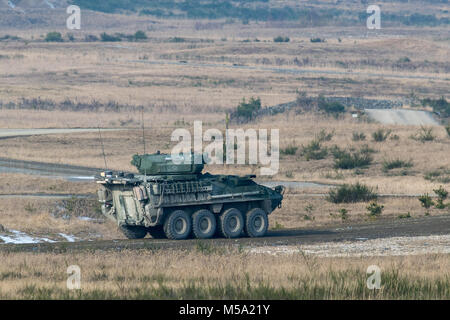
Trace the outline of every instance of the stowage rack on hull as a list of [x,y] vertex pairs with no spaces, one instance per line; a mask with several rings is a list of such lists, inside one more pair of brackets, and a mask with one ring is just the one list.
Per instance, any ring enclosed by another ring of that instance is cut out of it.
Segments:
[[148,233],[155,238],[185,239],[192,236],[198,238],[210,238],[216,236],[234,238],[243,236],[260,237],[266,234],[268,227],[268,215],[282,204],[284,187],[278,186],[272,189],[258,184],[253,181],[254,176],[213,175],[208,173],[202,174],[203,165],[194,164],[193,157],[181,164],[174,163],[169,155],[158,154],[135,155],[131,163],[138,168],[139,174],[107,171],[103,172],[95,179],[100,186],[98,197],[102,205],[103,214],[116,222],[127,238],[143,238]]

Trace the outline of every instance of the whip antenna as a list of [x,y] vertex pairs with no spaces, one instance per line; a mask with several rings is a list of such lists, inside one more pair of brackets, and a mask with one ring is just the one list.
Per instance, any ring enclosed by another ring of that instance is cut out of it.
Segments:
[[107,166],[106,157],[105,153],[104,148],[103,140],[101,134],[100,126],[98,126],[99,135],[102,149],[103,159],[104,157],[105,170],[107,170]]
[[146,154],[146,147],[145,138],[144,121],[144,108],[142,105],[141,114],[142,131],[143,147],[143,154]]

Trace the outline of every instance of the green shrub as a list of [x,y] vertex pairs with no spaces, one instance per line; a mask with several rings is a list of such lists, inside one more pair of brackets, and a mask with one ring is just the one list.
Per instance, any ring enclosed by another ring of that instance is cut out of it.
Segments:
[[334,132],[334,131],[328,133],[326,130],[322,129],[319,133],[320,134],[317,134],[315,139],[318,141],[322,142],[326,141],[330,141],[333,137],[335,133]]
[[298,147],[293,144],[291,144],[285,147],[286,148],[281,148],[280,151],[280,155],[295,155],[298,149]]
[[108,42],[116,42],[121,41],[121,38],[119,36],[111,35],[110,35],[105,32],[104,32],[99,36],[101,37],[101,41]]
[[[343,222],[348,219],[348,210],[344,208],[342,208],[338,210],[338,215],[336,216],[342,220],[342,222]],[[333,218],[335,215],[331,213],[330,214]]]
[[362,148],[358,151],[349,151],[341,150],[339,147],[335,146],[332,149],[332,153],[334,157],[334,169],[351,169],[363,167],[370,165],[373,159],[372,157],[366,148]]
[[444,202],[448,195],[448,191],[447,191],[441,186],[437,189],[433,189],[434,193],[439,197],[435,206],[438,209],[442,209],[446,208],[446,205],[444,203]]
[[181,37],[174,37],[172,38],[171,39],[170,37],[169,42],[179,43],[186,42],[186,39]]
[[305,157],[306,161],[313,160],[317,160],[324,159],[328,154],[328,150],[326,147],[322,147],[321,142],[315,139],[305,146],[302,145],[301,151],[300,154]]
[[434,141],[436,137],[433,134],[433,128],[427,128],[423,126],[421,126],[421,127],[416,135],[411,136],[412,139],[420,141],[424,143],[425,142],[430,141]]
[[61,33],[57,32],[50,32],[46,34],[45,41],[50,42],[63,42],[63,39]]
[[373,190],[373,189],[363,184],[357,183],[355,184],[344,184],[337,188],[330,190],[328,196],[328,200],[334,203],[349,203],[362,202],[369,201],[377,199],[377,194]]
[[380,216],[384,208],[384,206],[382,205],[380,205],[374,201],[372,201],[366,208],[368,212],[368,216],[371,218],[374,218]]
[[419,201],[420,201],[422,206],[427,209],[429,209],[434,203],[431,198],[428,194],[427,192],[426,194],[422,195],[419,197]]
[[256,117],[257,112],[261,109],[261,101],[259,97],[255,99],[255,98],[251,97],[249,101],[247,103],[244,97],[242,101],[238,106],[237,105],[236,111],[234,114],[235,117],[242,119],[246,122],[248,122],[252,120]]
[[449,169],[445,169],[445,167],[441,167],[441,168],[431,171],[425,173],[424,177],[426,180],[433,181],[437,181],[441,183],[449,183],[450,181],[450,171]]
[[140,30],[138,30],[134,35],[134,39],[137,41],[142,40],[146,40],[147,38],[147,36],[145,32]]
[[313,43],[321,43],[326,42],[325,39],[319,38],[310,38],[310,42]]
[[406,161],[399,159],[396,159],[392,160],[385,160],[382,165],[384,171],[386,171],[399,168],[409,168],[413,166],[413,163],[410,161]]
[[274,38],[273,41],[276,42],[288,42],[291,40],[289,39],[291,38],[287,37],[278,36]]
[[379,129],[373,133],[372,134],[373,140],[377,142],[382,142],[386,140],[389,136],[391,134],[391,130],[386,130],[381,128]]
[[320,97],[318,100],[318,110],[323,111],[328,114],[338,115],[339,114],[345,112],[346,109],[345,106],[340,103],[335,101],[329,102],[327,102],[324,98]]
[[428,106],[432,107],[433,111],[437,113],[442,117],[445,118],[450,117],[450,102],[449,102],[443,97],[440,98],[440,99],[433,100],[435,99],[425,99],[421,101],[424,106]]
[[355,141],[364,141],[366,139],[366,135],[364,133],[360,132],[353,132],[352,140]]

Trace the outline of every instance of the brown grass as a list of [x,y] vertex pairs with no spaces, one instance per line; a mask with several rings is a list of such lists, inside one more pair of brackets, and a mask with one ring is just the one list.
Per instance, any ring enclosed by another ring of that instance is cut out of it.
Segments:
[[[318,258],[301,254],[284,255],[250,254],[227,249],[198,247],[197,251],[155,251],[87,252],[60,254],[0,253],[0,275],[2,283],[0,297],[10,299],[61,299],[76,298],[103,299],[107,298],[124,299],[243,299],[387,299],[448,299],[450,294],[448,284],[450,260],[448,255],[433,255],[406,257],[336,258]],[[382,279],[381,290],[370,291],[366,287],[366,271],[369,265],[380,266]],[[66,288],[67,268],[71,265],[78,265],[81,270],[81,290],[70,291]]]

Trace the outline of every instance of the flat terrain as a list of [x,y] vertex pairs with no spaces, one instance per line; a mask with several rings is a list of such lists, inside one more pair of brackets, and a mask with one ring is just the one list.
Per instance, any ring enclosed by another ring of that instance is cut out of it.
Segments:
[[[102,250],[149,249],[153,250],[158,249],[162,250],[171,249],[188,249],[200,246],[237,247],[286,246],[302,247],[303,245],[314,244],[367,241],[365,240],[398,237],[411,237],[435,235],[448,235],[450,216],[440,216],[392,221],[380,221],[362,224],[344,224],[338,227],[307,228],[270,231],[266,237],[260,238],[219,239],[199,240],[198,239],[177,241],[149,239],[141,240],[121,240],[85,242],[40,243],[24,244],[4,244],[0,246],[0,251],[9,252],[57,252],[93,250]],[[449,246],[449,238],[445,243]]]
[[[424,208],[417,197],[428,193],[435,202],[438,187],[450,191],[450,132],[445,128],[449,119],[435,112],[423,99],[450,99],[450,35],[448,7],[443,3],[422,0],[382,2],[382,30],[367,30],[365,19],[366,7],[359,0],[336,4],[332,1],[249,1],[242,5],[251,12],[288,6],[295,19],[244,19],[234,1],[230,1],[231,10],[214,10],[215,20],[202,17],[208,10],[206,1],[193,8],[167,8],[169,1],[155,3],[155,14],[141,12],[142,1],[128,2],[127,7],[109,8],[112,2],[120,7],[121,1],[99,3],[79,1],[82,11],[82,29],[69,31],[65,27],[67,1],[51,1],[56,8],[26,0],[15,0],[16,9],[0,1],[0,202],[0,298],[13,299],[130,299],[230,299],[449,299],[450,206]],[[288,185],[282,207],[271,214],[269,235],[259,239],[248,238],[174,241],[150,239],[127,240],[114,223],[102,217],[92,177],[104,168],[136,172],[130,162],[132,154],[159,151],[169,154],[176,142],[170,140],[173,130],[183,128],[193,132],[194,121],[202,121],[203,129],[226,129],[226,116],[252,97],[261,98],[261,115],[244,124],[232,119],[229,128],[280,130],[280,165],[277,175],[259,176],[260,166],[212,165],[205,169],[212,173],[257,175],[257,182]],[[327,199],[329,191],[359,181],[375,191],[383,213],[375,217],[368,216],[368,202],[334,203]],[[347,100],[345,113],[338,115],[319,109],[319,97]],[[79,265],[82,272],[82,291],[66,290],[67,266]],[[382,290],[376,291],[366,289],[367,269],[372,264],[382,269]],[[347,153],[350,157],[367,156],[371,161],[354,167],[338,166],[338,156]],[[63,42],[45,41],[48,32],[61,32]],[[103,33],[120,37],[122,41],[101,41]],[[134,33],[142,29],[148,37],[135,42]],[[382,111],[364,103],[378,100]],[[290,41],[277,42],[276,36]],[[278,109],[286,103],[291,108]]]

